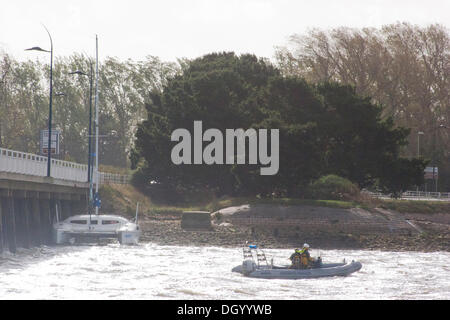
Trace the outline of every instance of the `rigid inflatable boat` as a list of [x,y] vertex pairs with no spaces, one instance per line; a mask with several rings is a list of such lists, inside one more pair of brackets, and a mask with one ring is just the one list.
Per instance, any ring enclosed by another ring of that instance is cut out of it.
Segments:
[[248,277],[270,279],[301,279],[340,276],[346,276],[361,269],[362,265],[357,261],[353,261],[349,263],[345,262],[339,263],[329,263],[325,264],[320,262],[311,268],[305,269],[293,269],[288,266],[274,266],[273,261],[268,265],[264,252],[255,245],[251,245],[244,249],[244,260],[242,264],[233,268],[231,272],[238,272]]

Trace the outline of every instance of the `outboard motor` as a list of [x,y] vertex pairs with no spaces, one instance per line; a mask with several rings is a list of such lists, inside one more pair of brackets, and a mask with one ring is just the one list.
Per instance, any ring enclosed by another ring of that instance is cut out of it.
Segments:
[[242,264],[242,271],[244,275],[247,275],[254,271],[256,268],[256,264],[251,260],[244,260]]
[[314,263],[313,268],[320,268],[322,265],[322,260],[320,256],[319,256]]

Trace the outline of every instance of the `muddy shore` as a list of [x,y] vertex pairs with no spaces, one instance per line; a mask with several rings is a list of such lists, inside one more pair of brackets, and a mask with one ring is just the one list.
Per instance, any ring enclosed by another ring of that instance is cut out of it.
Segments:
[[308,242],[311,247],[318,249],[358,249],[392,251],[418,251],[422,252],[445,251],[450,251],[450,228],[448,224],[428,220],[421,217],[417,220],[411,220],[422,232],[396,233],[372,233],[356,232],[352,233],[344,232],[334,232],[329,230],[316,230],[309,232],[304,231],[293,236],[283,232],[283,228],[278,228],[275,234],[272,229],[258,225],[243,225],[224,223],[220,224],[212,223],[210,230],[185,230],[181,228],[181,216],[168,214],[156,216],[146,216],[141,220],[142,242],[151,242],[163,245],[241,247],[246,241],[258,243],[263,248],[283,248],[290,249],[301,246],[304,242]]

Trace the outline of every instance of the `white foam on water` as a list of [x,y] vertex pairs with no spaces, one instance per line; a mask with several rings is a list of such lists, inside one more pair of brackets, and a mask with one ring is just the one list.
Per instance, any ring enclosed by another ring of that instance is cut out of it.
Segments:
[[[361,270],[347,277],[296,280],[258,279],[247,278],[237,273],[232,273],[231,269],[242,262],[241,248],[163,246],[147,243],[131,247],[110,244],[103,246],[83,246],[49,247],[21,250],[16,254],[3,253],[0,259],[0,299],[264,299],[440,299],[450,299],[450,277],[448,265],[450,253],[446,252],[423,253],[417,252],[393,252],[350,250],[320,250],[324,262],[336,262],[358,260],[364,265]],[[267,249],[265,254],[278,265],[287,263],[292,250],[280,249]],[[311,253],[315,256],[314,248]]]

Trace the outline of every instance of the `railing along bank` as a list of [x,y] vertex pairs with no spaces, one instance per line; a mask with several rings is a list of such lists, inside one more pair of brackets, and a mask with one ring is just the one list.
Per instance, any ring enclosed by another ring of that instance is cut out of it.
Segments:
[[100,184],[128,184],[130,180],[131,176],[130,175],[116,174],[112,173],[100,172],[99,175]]
[[[422,200],[432,199],[450,201],[450,193],[448,192],[434,192],[414,191],[404,191],[399,198],[404,199],[419,200],[424,199]],[[365,193],[373,197],[378,198],[390,198],[393,196],[390,194],[385,194],[378,192],[362,191]]]
[[[0,172],[7,172],[38,176],[47,176],[47,156],[43,156],[2,148],[0,148]],[[59,179],[80,182],[87,182],[87,174],[88,166],[83,164],[55,159],[51,159],[51,177]],[[105,183],[116,183],[125,184],[129,182],[129,175],[123,175],[100,172],[99,176],[100,184]]]

